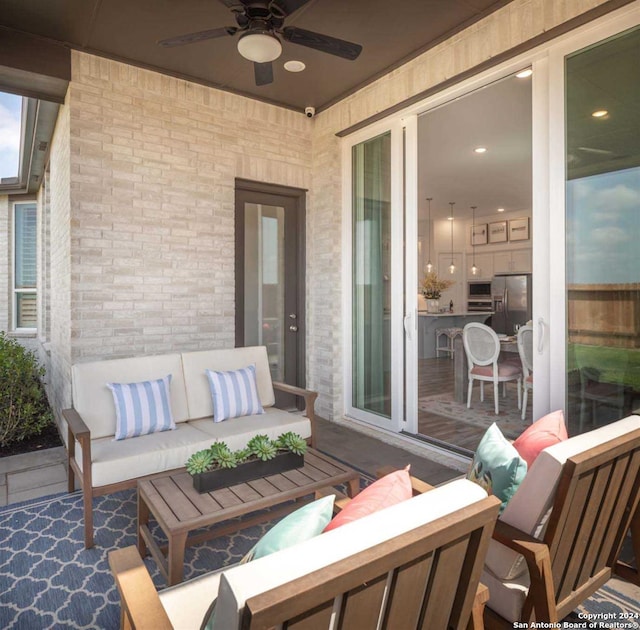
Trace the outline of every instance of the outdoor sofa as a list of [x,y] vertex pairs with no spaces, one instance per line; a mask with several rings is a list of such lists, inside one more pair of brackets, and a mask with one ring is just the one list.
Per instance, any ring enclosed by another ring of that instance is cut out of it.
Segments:
[[[69,491],[74,491],[76,479],[82,488],[84,503],[85,547],[93,547],[93,497],[136,486],[137,480],[150,475],[181,468],[194,452],[208,448],[217,440],[224,440],[232,450],[243,448],[252,437],[258,434],[266,434],[272,439],[285,432],[296,432],[313,446],[314,434],[314,405],[317,393],[282,383],[272,382],[266,349],[261,346],[127,358],[75,364],[72,368],[72,386],[73,408],[62,411],[68,427],[67,439]],[[134,383],[164,378],[170,374],[170,403],[175,429],[162,431],[116,440],[116,411],[113,394],[107,383]],[[212,396],[206,370],[223,372],[241,369],[255,364],[258,395],[265,413],[235,417],[222,422],[214,422]],[[301,414],[275,408],[275,388],[304,399],[305,408]]]
[[488,497],[484,489],[467,480],[456,480],[263,557],[217,570],[175,586],[157,592],[145,565],[134,546],[110,552],[109,560],[121,598],[123,628],[163,630],[203,627],[212,603],[216,599],[214,621],[207,628],[231,630],[283,627],[373,629],[377,627],[447,629],[482,628],[482,610],[487,596],[486,589],[479,582],[483,561],[498,512],[499,499]]

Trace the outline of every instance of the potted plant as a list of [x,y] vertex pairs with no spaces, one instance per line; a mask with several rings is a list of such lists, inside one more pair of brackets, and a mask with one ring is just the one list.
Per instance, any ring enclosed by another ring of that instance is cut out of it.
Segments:
[[255,435],[243,449],[232,451],[224,441],[217,441],[209,448],[194,453],[186,463],[187,472],[193,477],[194,488],[201,493],[237,484],[268,475],[272,475],[303,466],[307,443],[299,434],[288,432],[280,435],[276,440],[272,440],[266,435]]
[[439,313],[439,300],[442,292],[454,285],[454,281],[450,280],[443,280],[439,279],[436,272],[432,271],[425,274],[421,286],[422,292],[427,302],[427,312],[432,313]]

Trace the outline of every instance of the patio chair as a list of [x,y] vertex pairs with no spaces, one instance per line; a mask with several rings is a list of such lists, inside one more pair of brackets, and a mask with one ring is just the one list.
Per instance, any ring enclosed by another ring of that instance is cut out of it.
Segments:
[[109,560],[122,601],[122,628],[146,628],[161,629],[198,627],[212,599],[217,596],[214,629],[235,630],[280,627],[373,629],[377,627],[446,629],[483,628],[482,611],[489,592],[478,582],[500,502],[468,480],[456,480],[298,544],[250,562],[215,571],[157,593],[149,574],[134,546],[109,553]]
[[472,322],[465,325],[463,332],[463,342],[468,364],[468,381],[467,408],[471,408],[471,400],[474,379],[480,381],[480,400],[484,401],[484,382],[492,382],[494,389],[494,404],[495,414],[499,415],[499,383],[503,382],[503,393],[507,381],[517,381],[518,409],[521,409],[521,391],[522,371],[520,367],[508,361],[499,361],[500,349],[500,341],[494,330],[482,323]]
[[517,335],[517,345],[523,373],[522,390],[523,390],[521,419],[525,420],[528,398],[528,392],[533,389],[533,327],[526,325],[519,328]]
[[531,620],[556,624],[605,584],[615,571],[639,585],[637,570],[617,562],[622,544],[630,528],[636,560],[640,557],[640,416],[630,416],[622,420],[548,447],[535,460],[522,483],[498,520],[481,580],[489,588],[490,598],[485,611],[485,625],[492,628],[513,628],[516,623],[530,624]]

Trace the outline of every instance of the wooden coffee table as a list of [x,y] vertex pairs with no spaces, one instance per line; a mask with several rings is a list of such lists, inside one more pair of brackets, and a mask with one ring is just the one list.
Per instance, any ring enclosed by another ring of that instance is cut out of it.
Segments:
[[[181,582],[183,578],[184,553],[186,546],[235,532],[246,527],[277,518],[314,499],[304,497],[340,484],[347,484],[348,495],[353,496],[359,492],[360,478],[358,473],[336,460],[313,449],[308,449],[305,455],[305,462],[302,468],[201,494],[194,489],[192,479],[185,469],[157,475],[138,482],[138,549],[143,558],[149,550],[170,586]],[[149,515],[154,517],[167,537],[168,545],[166,555],[149,530]],[[190,532],[274,506],[281,506],[273,510],[219,526],[209,531],[189,536]]]

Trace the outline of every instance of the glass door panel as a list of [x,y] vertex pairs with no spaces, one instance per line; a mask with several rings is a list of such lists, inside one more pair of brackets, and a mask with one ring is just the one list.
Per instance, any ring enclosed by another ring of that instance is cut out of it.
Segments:
[[566,156],[566,272],[567,330],[567,412],[570,434],[583,432],[623,417],[640,405],[640,251],[637,244],[640,231],[640,72],[640,29],[636,28],[567,57],[565,66]]
[[352,406],[356,409],[390,418],[392,413],[391,354],[391,132],[352,146],[352,372]]

